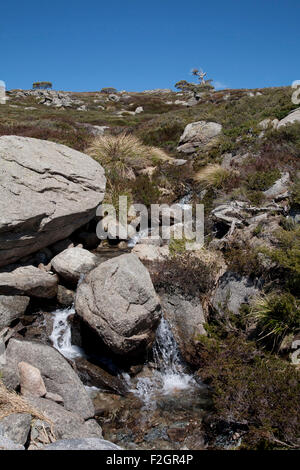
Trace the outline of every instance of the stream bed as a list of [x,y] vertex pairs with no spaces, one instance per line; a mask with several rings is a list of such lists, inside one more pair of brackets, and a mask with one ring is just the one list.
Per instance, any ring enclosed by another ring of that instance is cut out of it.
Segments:
[[[164,449],[168,450],[185,449],[204,449],[202,426],[202,420],[210,405],[210,398],[206,387],[197,381],[182,360],[177,345],[167,321],[162,318],[156,334],[156,338],[149,361],[136,376],[130,377],[128,373],[120,371],[118,376],[127,383],[128,393],[124,396],[106,392],[95,387],[85,387],[94,400],[97,419],[103,430],[103,437],[127,449]],[[75,312],[74,307],[63,309],[54,310],[53,328],[50,338],[54,347],[60,351],[67,359],[73,360],[79,357],[88,358],[88,354],[80,347],[72,344],[72,336],[70,320]]]

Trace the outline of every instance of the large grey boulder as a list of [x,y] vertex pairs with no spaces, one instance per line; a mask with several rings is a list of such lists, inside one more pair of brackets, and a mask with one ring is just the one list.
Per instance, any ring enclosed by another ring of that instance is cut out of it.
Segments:
[[95,160],[84,154],[60,144],[36,139],[14,136],[1,136],[0,141],[0,211],[1,215],[0,230],[0,267],[11,263],[22,257],[67,237],[78,228],[85,224],[94,217],[98,204],[103,200],[106,182],[103,169]]
[[59,440],[49,445],[45,446],[45,450],[122,450],[122,448],[111,442],[103,439],[95,438],[83,438],[81,439],[67,439]]
[[161,314],[159,300],[156,294],[148,271],[134,254],[125,254],[109,260],[101,264],[88,274],[77,290],[75,309],[80,316],[97,334],[106,345],[116,354],[122,355],[143,353],[150,348],[154,340],[156,328]]
[[287,115],[285,118],[281,119],[277,125],[277,129],[278,129],[285,126],[289,124],[293,124],[297,122],[300,122],[300,108],[298,108]]
[[11,272],[5,273],[7,272],[0,273],[0,293],[7,295],[24,295],[43,298],[52,298],[56,296],[57,292],[58,279],[56,275],[46,272],[33,266],[23,266],[25,267],[20,267]]
[[235,315],[239,314],[242,304],[248,304],[250,300],[259,294],[261,287],[260,282],[255,281],[245,276],[242,276],[236,273],[230,272],[226,272],[220,279],[217,287],[211,299],[211,303],[218,317],[225,317],[228,312],[229,312]]
[[21,362],[26,362],[39,369],[45,384],[47,392],[52,392],[59,395],[63,398],[65,408],[70,411],[74,412],[86,420],[94,415],[94,406],[83,385],[79,378],[71,366],[63,356],[56,350],[50,346],[35,342],[27,341],[23,341],[15,338],[11,338],[8,344],[6,352],[6,359],[7,363],[6,368],[18,374],[18,364]]
[[207,335],[204,325],[205,321],[206,321],[201,302],[199,298],[190,298],[180,293],[168,294],[170,293],[165,293],[160,296],[161,299],[164,316],[167,320],[178,345],[180,351],[185,361],[191,364],[195,363],[197,352],[196,348],[198,335]]
[[81,275],[86,274],[94,268],[99,262],[99,258],[91,253],[89,251],[79,247],[73,247],[65,250],[54,257],[51,262],[52,267],[56,273],[66,280],[73,283],[77,283]]
[[0,295],[0,330],[5,327],[9,326],[12,322],[18,318],[23,315],[29,303],[30,298],[25,296],[10,296]]
[[222,125],[214,122],[199,121],[197,122],[193,122],[187,125],[180,139],[179,145],[177,150],[188,154],[195,152],[195,150],[199,148],[202,149],[206,148],[210,146],[217,141],[218,137],[222,131]]
[[26,397],[27,402],[31,404],[34,408],[38,410],[49,420],[53,423],[53,430],[56,438],[60,439],[96,437],[102,437],[102,430],[95,420],[91,419],[86,421],[78,414],[73,412],[67,411],[63,406],[45,398],[40,398],[31,396],[33,397]]
[[7,438],[11,440],[16,444],[25,445],[31,428],[31,424],[32,418],[31,414],[27,413],[14,413],[5,417],[0,420],[0,435]]

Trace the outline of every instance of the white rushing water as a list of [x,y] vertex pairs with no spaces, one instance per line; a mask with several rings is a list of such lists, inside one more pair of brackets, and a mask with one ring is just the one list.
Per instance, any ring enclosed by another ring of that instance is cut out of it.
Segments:
[[[169,325],[163,317],[157,330],[155,343],[153,347],[153,355],[156,367],[151,377],[142,377],[138,379],[135,388],[131,388],[132,393],[139,397],[144,403],[146,408],[151,408],[155,407],[155,396],[162,395],[167,395],[196,387],[196,383],[192,375],[186,373],[184,364],[181,359],[178,347]],[[130,381],[129,375],[125,378]]]
[[54,318],[53,326],[53,330],[50,338],[53,342],[53,346],[64,356],[69,359],[73,359],[77,357],[84,357],[85,355],[83,350],[79,346],[72,345],[71,338],[71,327],[68,318],[76,312],[73,306],[68,308],[63,309],[59,309],[53,312]]

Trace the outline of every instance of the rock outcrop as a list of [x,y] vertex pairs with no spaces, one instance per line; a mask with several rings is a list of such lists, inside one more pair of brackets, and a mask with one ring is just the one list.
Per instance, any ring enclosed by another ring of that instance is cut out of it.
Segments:
[[31,138],[12,136],[2,136],[0,140],[0,160],[1,164],[0,201],[1,220],[0,225],[0,266],[4,266],[40,249],[67,237],[75,230],[86,223],[94,217],[98,205],[103,200],[106,182],[103,169],[96,161],[84,154],[69,148],[63,145]]
[[187,125],[180,139],[179,145],[177,149],[179,151],[188,154],[195,152],[198,148],[203,149],[215,143],[218,137],[222,130],[222,126],[219,124],[214,122],[198,121],[199,122],[194,122]]
[[297,122],[300,122],[300,109],[298,108],[287,115],[285,118],[281,119],[277,125],[277,129],[278,129],[287,125],[288,124],[293,124]]
[[92,328],[105,344],[110,349],[116,354],[123,355],[143,353],[150,348],[154,340],[155,332],[160,316],[160,305],[151,280],[148,271],[134,254],[124,254],[101,264],[87,275],[83,282],[78,287],[75,304],[75,309],[82,319]]
[[258,295],[262,286],[261,283],[255,281],[247,277],[231,272],[226,272],[220,279],[217,287],[211,299],[211,303],[218,317],[222,318],[229,312],[235,315],[239,315],[241,304],[248,304],[252,298]]

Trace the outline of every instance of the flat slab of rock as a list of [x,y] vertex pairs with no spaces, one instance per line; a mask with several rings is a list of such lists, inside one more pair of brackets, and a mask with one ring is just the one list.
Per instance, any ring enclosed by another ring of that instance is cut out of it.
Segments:
[[79,247],[73,247],[65,250],[57,255],[52,259],[51,264],[55,272],[59,274],[63,278],[68,281],[72,283],[77,283],[82,275],[86,274],[90,271],[96,267],[99,262],[99,258],[91,253],[89,251]]
[[87,438],[85,439],[66,439],[60,440],[46,446],[45,445],[45,450],[122,450],[122,448],[111,442],[106,440],[95,438]]
[[7,438],[0,435],[0,451],[3,450],[25,450],[24,446],[15,443],[11,440]]
[[63,356],[55,349],[50,346],[35,342],[28,341],[24,341],[14,338],[9,341],[6,351],[7,368],[18,374],[18,364],[22,361],[26,362],[39,369],[48,392],[56,393],[62,397],[64,401],[64,407],[68,410],[76,413],[83,418],[87,419],[94,416],[94,406],[83,385],[79,378],[71,366]]
[[25,445],[31,428],[31,424],[32,418],[31,414],[27,413],[14,413],[7,416],[0,420],[0,439],[1,435],[11,440],[16,444]]
[[55,436],[60,439],[98,437],[102,437],[102,430],[95,420],[91,419],[86,421],[76,413],[67,410],[59,404],[45,398],[31,397],[26,397],[26,400],[36,409],[43,413],[43,415],[53,423],[54,431]]
[[116,354],[122,355],[144,353],[150,348],[154,340],[156,328],[160,319],[161,311],[159,300],[156,294],[148,271],[134,254],[124,254],[101,264],[87,275],[83,282],[79,285],[76,296],[75,308],[80,317],[94,330],[102,341]]
[[20,267],[9,273],[0,273],[0,294],[9,295],[24,295],[42,298],[52,298],[56,296],[57,292],[58,279],[57,276],[44,271],[33,266],[23,266],[25,267]]
[[222,125],[214,122],[199,121],[197,122],[193,122],[187,125],[181,137],[180,138],[179,145],[177,149],[179,151],[187,154],[192,153],[198,148],[203,148],[207,147],[216,141],[218,136],[222,131]]
[[30,298],[25,296],[20,296],[14,295],[10,296],[0,295],[0,330],[5,327],[9,326],[12,322],[18,318],[23,315],[29,303]]
[[67,237],[78,228],[90,221],[94,216],[98,205],[103,200],[106,181],[103,168],[95,160],[84,154],[60,144],[31,138],[15,136],[1,136],[0,141],[0,211],[1,215],[0,228],[0,266],[4,266]]
[[297,122],[300,122],[300,108],[298,109],[297,109],[288,114],[286,117],[279,121],[279,122],[277,125],[277,129],[278,129],[287,125],[288,124],[293,124]]

